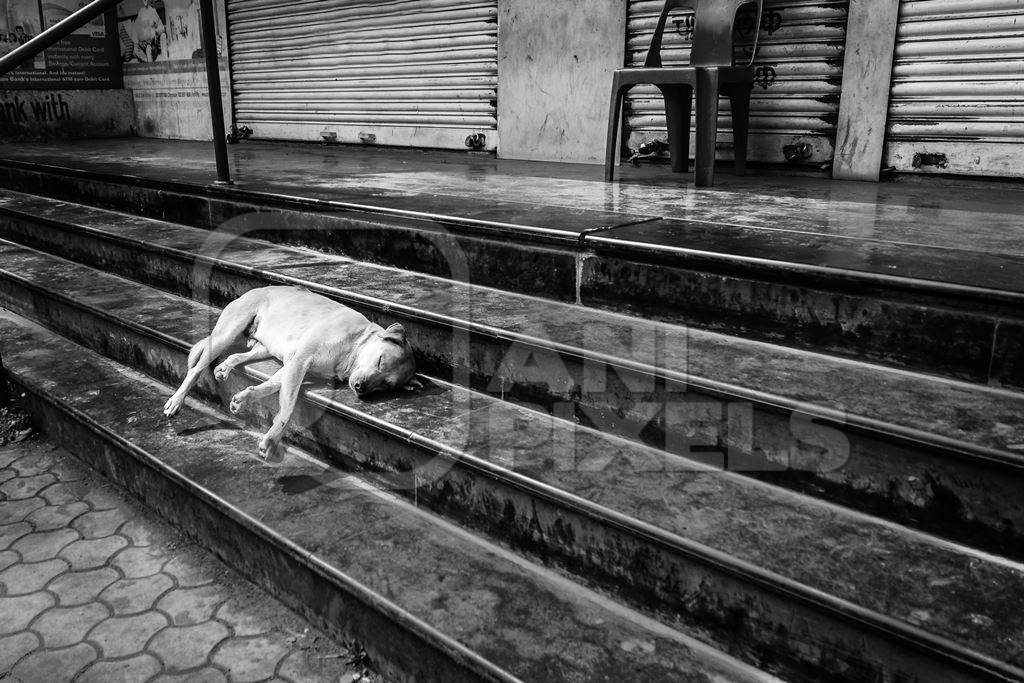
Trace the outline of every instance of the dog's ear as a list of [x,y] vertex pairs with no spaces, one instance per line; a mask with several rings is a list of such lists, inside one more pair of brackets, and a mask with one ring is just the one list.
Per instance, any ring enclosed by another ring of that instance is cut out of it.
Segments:
[[419,380],[414,377],[407,384],[402,387],[404,391],[413,391],[421,389],[424,387],[424,384]]
[[403,326],[398,323],[394,323],[387,328],[382,336],[383,339],[391,341],[401,346],[405,346],[407,339],[406,334]]

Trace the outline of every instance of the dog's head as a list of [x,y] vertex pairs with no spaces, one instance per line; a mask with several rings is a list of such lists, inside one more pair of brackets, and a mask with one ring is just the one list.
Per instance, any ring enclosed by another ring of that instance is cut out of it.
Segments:
[[414,390],[423,386],[415,377],[415,362],[412,347],[401,324],[395,323],[381,333],[372,335],[359,349],[348,379],[349,385],[358,395],[362,396],[375,392],[396,389]]

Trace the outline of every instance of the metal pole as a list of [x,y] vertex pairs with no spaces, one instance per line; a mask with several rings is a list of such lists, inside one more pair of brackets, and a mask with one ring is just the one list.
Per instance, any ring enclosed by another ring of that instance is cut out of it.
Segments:
[[0,76],[20,66],[62,39],[106,12],[117,5],[120,0],[94,0],[8,54],[0,58]]
[[201,34],[203,51],[205,57],[214,146],[217,169],[218,184],[232,184],[229,167],[219,72],[219,62],[217,54],[215,20],[212,0],[200,0],[200,5],[202,29]]

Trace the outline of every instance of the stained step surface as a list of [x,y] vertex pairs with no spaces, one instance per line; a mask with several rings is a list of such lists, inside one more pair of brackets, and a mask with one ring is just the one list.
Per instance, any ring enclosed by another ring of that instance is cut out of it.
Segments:
[[[1024,510],[1015,494],[1024,464],[1024,397],[1019,393],[896,370],[462,284],[318,253],[38,198],[11,195],[2,201],[7,210],[41,217],[41,222],[4,218],[0,226],[12,238],[170,289],[223,302],[254,285],[289,282],[301,284],[351,305],[384,322],[400,319],[413,331],[424,368],[463,381],[496,394],[542,404],[547,410],[571,410],[583,424],[703,459],[709,464],[771,477],[773,470],[802,476],[773,480],[965,540],[1020,557]],[[255,228],[275,219],[255,214]]]
[[[359,402],[346,391],[318,390],[311,398],[342,416],[393,431],[393,435],[454,448],[478,462],[478,473],[499,474],[504,470],[595,504],[583,511],[607,522],[629,525],[638,537],[660,529],[666,540],[706,565],[726,565],[729,581],[745,575],[748,588],[779,601],[779,594],[802,595],[801,601],[818,603],[817,613],[843,625],[840,613],[867,608],[857,618],[874,624],[871,632],[892,628],[908,641],[956,652],[956,640],[992,658],[1006,656],[1005,634],[1017,632],[1020,607],[1010,597],[1024,593],[1018,566],[728,473],[703,471],[696,464],[558,420],[554,420],[435,380],[433,391],[398,401]],[[12,244],[3,250],[7,303],[10,307],[32,298],[25,311],[56,325],[70,319],[68,332],[91,337],[100,348],[115,347],[118,334],[82,330],[88,325],[63,312],[77,308],[87,320],[90,308],[120,325],[150,330],[150,338],[164,342],[136,351],[137,362],[157,375],[179,366],[192,339],[180,339],[180,331],[210,324],[216,310]],[[528,425],[526,434],[500,434],[496,444],[494,427]],[[566,544],[556,526],[541,524],[551,538]],[[574,461],[565,467],[565,445],[575,446]],[[581,505],[565,495],[557,501],[568,509]],[[749,619],[778,619],[772,608]],[[176,345],[178,361],[161,360]],[[254,369],[263,377],[273,371],[273,365]],[[535,494],[542,492],[524,482],[523,489]],[[674,581],[695,582],[693,573]],[[928,630],[941,635],[939,641],[930,640]],[[977,624],[998,624],[997,629],[980,628]],[[723,573],[713,579],[721,590]],[[857,572],[851,572],[851,558],[856,558]]]
[[[145,214],[207,228],[237,227],[239,218],[258,211],[273,222],[264,225],[262,235],[270,239],[305,243],[419,272],[449,275],[452,251],[465,256],[457,277],[512,291],[613,309],[680,323],[970,380],[1024,387],[1024,320],[1021,315],[1021,258],[974,248],[933,248],[886,238],[883,249],[865,239],[866,258],[848,240],[806,236],[793,216],[749,218],[755,226],[721,217],[677,218],[589,210],[545,212],[532,204],[505,213],[524,218],[520,224],[482,201],[460,202],[448,197],[406,197],[401,210],[382,207],[394,198],[370,194],[355,202],[350,192],[342,201],[322,198],[315,176],[281,193],[168,181],[178,167],[157,178],[134,177],[132,168],[121,166],[122,175],[9,161],[0,163],[0,181],[8,187]],[[898,233],[907,222],[885,219],[887,235]],[[707,196],[708,204],[733,212],[721,196]],[[987,277],[964,278],[982,263]],[[846,208],[835,215],[842,231]],[[985,230],[988,244],[1001,240]],[[449,206],[449,213],[438,213],[438,204]],[[723,232],[732,239],[711,237]]]
[[[97,447],[92,463],[186,529],[299,608],[349,634],[354,633],[384,662],[419,680],[686,680],[766,680],[770,678],[705,646],[423,513],[404,501],[290,448],[277,463],[258,458],[250,447],[254,435],[232,417],[191,401],[175,421],[166,420],[158,410],[170,389],[7,312],[0,315],[5,371],[32,396],[29,403],[49,416],[48,428],[66,435],[91,433]],[[305,584],[308,573],[319,575],[319,584]],[[380,618],[392,621],[393,633],[381,626]]]

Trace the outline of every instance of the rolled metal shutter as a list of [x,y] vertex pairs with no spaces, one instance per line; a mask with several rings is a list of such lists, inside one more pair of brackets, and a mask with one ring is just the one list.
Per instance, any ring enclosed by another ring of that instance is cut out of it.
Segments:
[[291,0],[227,0],[235,121],[251,127],[258,139],[319,140],[333,133],[337,141],[464,149],[468,135],[483,134],[483,149],[496,148],[497,36],[497,0]]
[[[797,160],[807,163],[829,162],[833,159],[849,0],[793,1],[765,0],[755,65],[757,76],[751,103],[750,133],[748,159],[771,162],[785,162],[784,146],[799,146],[807,155]],[[652,86],[637,86],[627,97],[624,114],[625,136],[629,147],[635,149],[645,140],[666,139],[663,100],[658,90]],[[642,67],[664,0],[629,0],[626,59],[628,65]],[[688,64],[690,43],[685,31],[692,25],[692,13],[670,14],[663,40],[663,61],[665,65]],[[728,101],[721,98],[717,158],[731,159],[733,155]],[[738,56],[745,47],[748,60],[751,36],[744,38],[741,30],[737,36]],[[691,135],[691,158],[695,138]]]
[[901,0],[887,130],[886,163],[900,171],[1010,176],[1024,175],[1024,0]]

